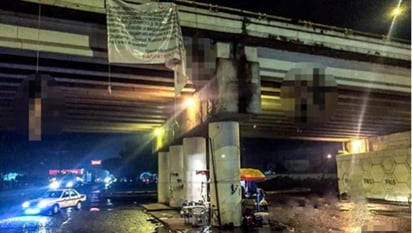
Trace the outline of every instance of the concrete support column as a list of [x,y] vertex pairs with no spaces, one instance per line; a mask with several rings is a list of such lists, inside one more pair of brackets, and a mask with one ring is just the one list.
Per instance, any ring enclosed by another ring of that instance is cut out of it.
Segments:
[[205,173],[199,173],[199,171],[207,171],[206,154],[206,139],[201,137],[194,137],[190,138],[183,138],[183,155],[184,180],[184,199],[188,201],[197,201],[201,200],[206,201],[207,199],[207,177]]
[[216,72],[218,90],[218,103],[216,107],[218,112],[238,112],[239,90],[239,84],[237,74],[237,66],[234,60],[230,59],[225,59],[221,58],[218,60]]
[[232,226],[236,227],[241,226],[241,198],[240,175],[240,151],[239,128],[239,122],[215,122],[209,124],[210,150],[210,187],[212,219],[211,220],[213,226]]
[[184,200],[183,186],[183,148],[181,145],[169,146],[169,172],[168,176],[170,184],[169,194],[170,196],[169,207],[180,207]]
[[225,113],[229,112],[240,113],[248,113],[257,114],[261,112],[261,82],[259,70],[260,70],[258,61],[250,61],[244,56],[238,59],[233,59],[219,58],[216,69],[217,85],[217,104],[216,109],[218,113]]
[[168,188],[169,187],[168,180],[169,171],[168,168],[168,153],[166,152],[159,152],[158,155],[158,180],[157,187],[158,195],[157,193],[158,202],[161,203],[168,203],[169,197],[168,198],[169,193]]

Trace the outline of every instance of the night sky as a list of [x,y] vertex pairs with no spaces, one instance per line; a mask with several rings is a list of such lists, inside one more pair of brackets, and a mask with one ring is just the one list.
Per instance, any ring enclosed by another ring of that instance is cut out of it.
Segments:
[[[66,133],[51,135],[42,135],[42,141],[29,141],[27,135],[19,134],[11,132],[0,132],[0,171],[7,172],[15,171],[36,176],[46,176],[49,169],[56,169],[87,168],[90,164],[92,160],[102,160],[115,157],[119,157],[122,150],[127,144],[134,143],[139,150],[135,151],[142,156],[152,156],[151,151],[151,146],[143,142],[147,137],[143,134],[105,134],[83,133]],[[155,169],[153,162],[146,168],[151,170]]]
[[[307,172],[312,173],[321,172],[321,167],[326,161],[326,171],[333,172],[335,167],[335,156],[342,147],[342,143],[336,142],[330,142],[318,141],[278,139],[242,138],[241,141],[241,167],[246,167],[257,168],[263,171],[268,171],[270,170],[277,173],[286,173],[288,168],[284,167],[286,160],[307,160],[311,166]],[[327,159],[328,154],[333,155],[331,159]]]

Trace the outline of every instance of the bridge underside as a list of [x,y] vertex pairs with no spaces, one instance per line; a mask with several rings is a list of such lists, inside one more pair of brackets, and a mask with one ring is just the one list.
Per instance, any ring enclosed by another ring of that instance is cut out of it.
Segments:
[[[0,40],[0,131],[17,131],[25,119],[16,116],[18,106],[26,104],[18,96],[20,90],[27,77],[36,73],[46,74],[54,80],[49,89],[53,93],[46,98],[56,100],[60,112],[53,116],[54,108],[50,106],[43,115],[53,115],[52,120],[60,123],[59,129],[63,132],[112,132],[117,133],[150,132],[163,125],[165,121],[175,115],[183,98],[194,93],[214,78],[213,73],[208,79],[196,80],[186,86],[179,98],[174,96],[174,77],[172,72],[162,65],[108,65],[105,44],[94,45],[93,40],[105,41],[106,37],[89,39],[91,55],[60,53],[52,48],[62,46],[53,42],[37,45],[35,37],[30,41],[26,39],[11,39],[2,33]],[[251,115],[240,120],[240,133],[242,137],[261,137],[340,141],[355,137],[365,137],[409,130],[411,117],[410,92],[400,91],[395,88],[374,88],[380,81],[369,81],[369,85],[354,85],[343,81],[337,84],[337,106],[329,120],[318,126],[301,130],[285,115],[280,102],[280,91],[285,73],[280,67],[265,67],[260,60],[261,98],[262,113]],[[387,66],[396,71],[396,67],[410,72],[410,62],[399,59],[385,59],[372,55],[367,56],[338,52],[325,48],[317,48],[315,52],[313,47],[301,46],[279,41],[271,43],[260,44],[261,40],[249,38],[250,45],[290,51],[307,53],[328,58],[351,59],[380,66],[383,71]],[[72,23],[71,27],[80,27],[69,31],[88,31],[92,26],[98,35],[104,35],[105,22],[104,15],[44,6],[43,23],[48,31],[57,25],[50,23],[54,20],[61,20],[61,27],[68,23]],[[1,12],[9,14],[17,13],[14,17],[1,19],[0,24],[12,24],[27,27],[37,22],[37,5],[29,3],[20,3],[13,6],[1,6]],[[184,28],[185,36],[206,35],[209,40],[232,41],[235,35]],[[75,21],[68,20],[73,13],[79,14],[79,19]],[[32,47],[16,46],[12,43],[31,43]],[[48,46],[53,49],[36,51],[37,46]],[[75,43],[70,49],[84,49]],[[43,127],[51,122],[42,121]],[[391,87],[390,82],[383,84]],[[410,88],[410,84],[401,88]],[[55,30],[61,31],[62,27]],[[63,49],[68,49],[66,44]]]

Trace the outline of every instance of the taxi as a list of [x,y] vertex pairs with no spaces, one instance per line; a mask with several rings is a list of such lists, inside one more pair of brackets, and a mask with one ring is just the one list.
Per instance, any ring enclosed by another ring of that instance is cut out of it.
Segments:
[[27,201],[22,204],[23,212],[26,214],[40,214],[44,213],[52,215],[57,214],[60,210],[64,208],[73,207],[77,210],[80,210],[82,206],[82,203],[86,201],[86,195],[80,193],[76,190],[72,188],[67,188],[65,189],[57,189],[49,190],[45,193],[39,198]]

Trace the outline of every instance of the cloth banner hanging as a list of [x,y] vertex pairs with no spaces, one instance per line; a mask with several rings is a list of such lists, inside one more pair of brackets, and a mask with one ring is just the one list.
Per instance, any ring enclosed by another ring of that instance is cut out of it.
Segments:
[[158,3],[152,2],[138,5],[125,2],[121,0],[106,0],[107,26],[107,39],[108,57],[109,63],[119,63],[154,64],[165,63],[166,66],[174,71],[175,85],[175,94],[179,95],[188,80],[186,73],[186,53],[184,47],[182,34],[179,22],[177,8],[174,3],[166,2]]

